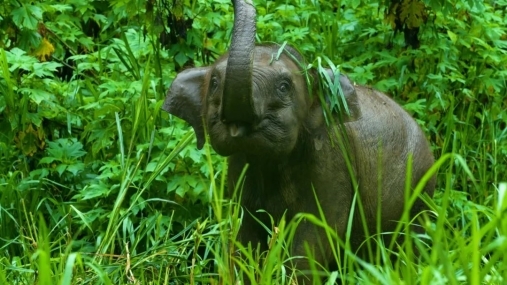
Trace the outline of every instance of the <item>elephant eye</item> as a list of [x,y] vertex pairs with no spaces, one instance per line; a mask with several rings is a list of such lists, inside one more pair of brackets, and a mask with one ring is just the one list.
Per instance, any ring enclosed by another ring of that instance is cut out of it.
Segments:
[[216,78],[218,77],[213,76],[210,81],[210,89],[213,93],[214,92],[217,90],[219,83],[218,79]]
[[280,95],[284,95],[288,93],[289,92],[291,88],[289,83],[285,81],[283,81],[278,85],[277,90]]

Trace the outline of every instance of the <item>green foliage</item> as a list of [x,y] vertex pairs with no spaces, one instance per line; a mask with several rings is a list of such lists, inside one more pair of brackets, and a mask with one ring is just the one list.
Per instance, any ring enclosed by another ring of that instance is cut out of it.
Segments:
[[[297,223],[304,219],[326,228],[325,218],[302,214],[293,221],[275,221],[265,227],[271,235],[269,252],[262,253],[234,242],[243,212],[235,204],[224,200],[226,163],[207,147],[197,151],[192,130],[185,123],[160,111],[167,87],[178,71],[189,66],[210,64],[228,48],[232,24],[232,7],[229,1],[132,1],[8,1],[0,6],[0,284],[82,284],[87,283],[189,284],[204,283],[235,284],[236,278],[248,278],[259,284],[289,284],[292,263],[301,257],[289,257],[287,249]],[[257,1],[257,38],[263,42],[289,43],[301,50],[311,67],[319,67],[319,58],[327,58],[359,84],[369,84],[392,95],[419,122],[431,140],[438,162],[438,187],[435,199],[429,202],[433,218],[423,225],[427,234],[418,237],[405,226],[396,233],[408,236],[406,244],[378,246],[372,262],[361,261],[329,227],[327,231],[340,267],[332,272],[313,264],[329,278],[328,285],[339,279],[344,283],[423,284],[446,283],[458,284],[503,283],[506,277],[506,231],[507,131],[506,68],[507,30],[506,1],[441,0],[329,1]],[[418,249],[422,257],[416,261],[411,244]],[[232,254],[238,249],[243,258]]]

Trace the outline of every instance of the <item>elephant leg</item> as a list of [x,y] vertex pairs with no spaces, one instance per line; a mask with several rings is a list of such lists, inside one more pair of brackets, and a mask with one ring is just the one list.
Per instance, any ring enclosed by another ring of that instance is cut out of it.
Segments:
[[[324,230],[311,222],[303,221],[299,226],[292,242],[292,248],[291,252],[292,256],[300,256],[302,257],[293,261],[293,267],[296,269],[298,285],[307,284],[313,284],[314,278],[320,278],[318,272],[312,272],[312,264],[319,271],[324,268],[327,269],[333,255],[327,238]],[[304,245],[307,244],[310,251],[309,255]]]

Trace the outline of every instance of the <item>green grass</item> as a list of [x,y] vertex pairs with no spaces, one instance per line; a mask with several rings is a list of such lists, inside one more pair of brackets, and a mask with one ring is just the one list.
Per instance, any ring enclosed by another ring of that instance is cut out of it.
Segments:
[[[14,221],[22,234],[16,238],[5,242],[1,260],[0,279],[3,284],[126,284],[130,282],[141,284],[234,284],[239,271],[254,284],[288,284],[292,258],[286,250],[298,221],[304,218],[327,229],[330,242],[336,245],[335,257],[342,262],[337,271],[327,272],[316,264],[313,266],[331,279],[341,278],[342,284],[481,284],[501,284],[505,279],[507,259],[505,252],[507,245],[506,234],[507,184],[499,182],[497,190],[484,204],[478,204],[466,199],[462,192],[451,189],[453,173],[450,167],[444,174],[447,179],[433,201],[428,201],[432,208],[426,214],[430,217],[424,225],[425,235],[415,235],[402,228],[398,234],[407,234],[406,244],[402,245],[379,247],[372,262],[366,263],[347,249],[342,257],[338,251],[338,244],[342,244],[332,229],[326,226],[324,216],[319,217],[303,214],[294,220],[266,226],[270,236],[270,251],[262,253],[250,248],[245,248],[235,242],[235,234],[238,230],[240,210],[237,205],[223,203],[222,197],[224,176],[220,175],[214,185],[214,215],[189,224],[177,234],[160,234],[156,220],[143,222],[138,228],[129,230],[129,210],[112,212],[108,230],[97,242],[99,250],[92,254],[73,250],[78,240],[62,231],[64,227],[47,228],[44,218],[20,208],[23,219]],[[466,169],[465,161],[457,155],[446,155],[437,161],[435,169],[454,160]],[[4,250],[8,244],[22,250],[18,256],[11,256]],[[419,259],[413,254],[411,243],[420,251]],[[2,216],[9,217],[10,209],[2,208]],[[115,243],[119,248],[114,248],[111,239],[121,240],[124,244]],[[125,175],[124,185],[129,184],[129,176]],[[397,257],[396,262],[390,262],[393,255]],[[242,257],[235,254],[236,249],[242,253]],[[117,199],[124,198],[121,190]],[[374,237],[371,242],[380,242]],[[144,246],[138,241],[147,241]],[[65,217],[58,223],[63,225]],[[159,214],[159,219],[166,215]]]
[[[225,199],[227,163],[207,146],[201,151],[196,150],[193,131],[181,121],[160,111],[167,87],[183,65],[206,65],[228,48],[227,36],[232,20],[230,3],[218,1],[177,1],[170,8],[127,0],[121,0],[104,6],[105,1],[84,1],[66,6],[57,1],[9,1],[1,7],[0,34],[0,235],[0,284],[234,284],[243,277],[255,284],[291,284],[294,260],[304,257],[291,256],[288,249],[298,223],[303,219],[324,228],[339,267],[331,272],[315,263],[311,274],[323,275],[322,284],[439,284],[505,284],[507,279],[507,126],[506,46],[507,22],[505,1],[490,2],[446,1],[441,8],[435,1],[426,1],[429,20],[419,29],[420,48],[405,47],[403,36],[385,22],[386,2],[363,0],[332,5],[331,1],[255,1],[258,11],[258,38],[263,41],[294,44],[316,68],[325,57],[357,83],[371,85],[388,93],[411,113],[428,135],[437,160],[429,174],[437,174],[437,187],[434,198],[423,197],[430,208],[422,215],[425,234],[411,233],[407,214],[393,234],[406,236],[404,244],[384,244],[376,233],[363,245],[372,249],[369,257],[355,256],[346,237],[337,237],[322,214],[315,216],[302,213],[292,220],[274,221],[266,226],[267,253],[235,242],[244,213],[237,203],[240,188],[232,199]],[[33,55],[43,37],[55,47],[54,54],[44,63]],[[71,79],[62,79],[59,68],[66,64],[74,68]],[[91,36],[88,29],[91,19],[101,28],[101,33]],[[181,30],[168,28],[167,20]],[[407,197],[407,205],[413,204],[413,197]]]

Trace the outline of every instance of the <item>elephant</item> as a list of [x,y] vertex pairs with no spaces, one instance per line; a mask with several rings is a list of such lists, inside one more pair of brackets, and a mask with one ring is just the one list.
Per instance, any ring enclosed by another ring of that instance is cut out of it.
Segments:
[[[298,213],[309,213],[319,216],[319,206],[329,225],[336,230],[339,237],[345,237],[354,198],[357,193],[362,202],[365,220],[370,233],[375,232],[379,218],[381,231],[393,231],[401,217],[405,206],[405,194],[408,159],[412,157],[410,185],[413,189],[433,164],[434,158],[426,136],[414,119],[401,107],[385,94],[372,88],[354,84],[344,75],[334,77],[333,70],[327,70],[330,80],[339,82],[347,108],[331,113],[332,123],[323,110],[328,109],[330,102],[317,83],[325,73],[307,70],[304,59],[298,51],[289,45],[267,44],[255,44],[256,12],[251,0],[235,0],[234,5],[234,23],[230,49],[210,66],[190,68],[179,73],[170,86],[162,109],[188,122],[195,131],[198,149],[202,148],[208,134],[211,147],[220,155],[228,157],[227,189],[242,188],[241,206],[252,214],[245,214],[238,236],[242,243],[260,244],[261,249],[266,249],[266,231],[257,220],[270,224],[265,216],[255,212],[260,209],[266,210],[275,220],[294,218]],[[326,265],[332,261],[331,251],[318,227],[310,222],[301,222],[294,236],[291,251],[292,255],[305,255],[305,243],[314,246],[316,261]],[[351,243],[357,249],[365,239],[365,231],[357,213],[352,220]],[[412,217],[425,210],[425,204],[418,199],[411,210]],[[432,197],[435,186],[434,176],[426,184],[423,191]],[[309,269],[308,261],[301,260],[294,266],[303,272]],[[246,165],[248,165],[243,181],[238,181]]]

